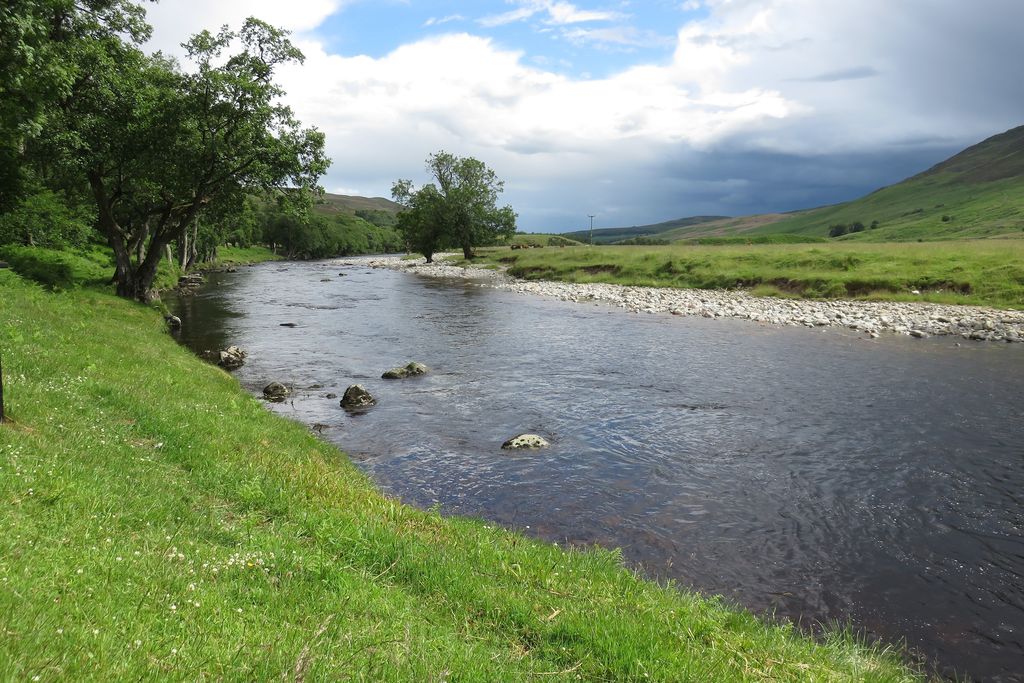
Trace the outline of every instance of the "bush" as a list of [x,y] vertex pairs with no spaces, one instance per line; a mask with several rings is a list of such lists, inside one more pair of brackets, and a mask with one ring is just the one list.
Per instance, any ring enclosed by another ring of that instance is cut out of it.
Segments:
[[85,245],[94,234],[91,214],[87,211],[70,207],[63,196],[47,189],[27,196],[10,211],[0,215],[0,244],[7,244],[53,248],[77,247]]
[[848,227],[844,224],[837,224],[830,227],[829,232],[829,237],[833,238],[842,236],[848,233]]

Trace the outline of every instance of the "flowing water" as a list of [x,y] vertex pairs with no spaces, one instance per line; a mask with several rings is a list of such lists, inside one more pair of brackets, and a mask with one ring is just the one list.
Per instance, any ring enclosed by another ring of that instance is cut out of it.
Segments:
[[[196,350],[242,346],[250,357],[236,377],[255,393],[273,379],[297,388],[295,399],[272,409],[322,430],[386,491],[416,505],[489,519],[559,543],[615,546],[649,574],[811,626],[839,619],[886,643],[905,644],[943,671],[986,681],[1024,681],[1024,345],[969,343],[949,338],[919,340],[890,336],[870,342],[847,330],[768,327],[742,321],[632,314],[604,305],[581,305],[514,294],[459,281],[428,280],[404,273],[322,263],[286,263],[247,268],[236,274],[215,274],[197,295],[174,303],[184,322],[183,341]],[[363,383],[380,403],[363,415],[348,415],[326,393],[340,394],[352,383]],[[499,450],[503,440],[522,432],[540,433],[553,443],[547,451],[513,454]],[[378,378],[385,369],[413,360],[433,368],[429,376],[391,383]]]

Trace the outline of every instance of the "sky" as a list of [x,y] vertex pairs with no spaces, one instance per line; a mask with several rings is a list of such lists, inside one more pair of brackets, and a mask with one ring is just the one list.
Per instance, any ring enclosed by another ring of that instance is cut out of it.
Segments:
[[640,225],[694,215],[741,215],[806,208],[848,200],[914,174],[991,135],[1024,124],[1024,42],[1018,38],[1024,19],[1023,0],[624,0],[477,0],[165,0],[147,9],[155,32],[148,48],[182,56],[180,43],[193,33],[227,24],[237,28],[250,14],[287,29],[307,58],[277,75],[299,120],[324,132],[333,165],[321,183],[328,192],[386,197],[397,178],[426,183],[425,158],[440,150],[481,159],[506,182],[502,201],[517,210],[520,230],[561,232],[585,227],[593,213],[596,227]]

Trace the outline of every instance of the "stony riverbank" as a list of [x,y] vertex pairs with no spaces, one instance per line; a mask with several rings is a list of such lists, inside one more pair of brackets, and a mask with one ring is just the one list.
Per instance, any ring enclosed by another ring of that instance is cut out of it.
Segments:
[[626,286],[608,284],[518,280],[502,272],[488,269],[452,266],[441,262],[426,264],[422,259],[404,260],[399,257],[370,257],[339,261],[338,265],[358,265],[399,270],[426,276],[471,279],[484,285],[515,292],[553,297],[571,302],[602,302],[638,313],[684,315],[711,318],[733,317],[769,324],[815,327],[840,326],[856,330],[874,338],[884,333],[901,334],[919,338],[952,335],[975,341],[1024,342],[1024,311],[1009,311],[980,307],[908,302],[828,300],[802,300],[752,296],[744,291],[726,290],[696,290]]

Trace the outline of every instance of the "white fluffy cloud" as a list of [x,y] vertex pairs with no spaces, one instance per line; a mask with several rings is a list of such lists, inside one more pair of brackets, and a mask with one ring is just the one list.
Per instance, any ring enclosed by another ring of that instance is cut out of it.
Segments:
[[[478,156],[508,180],[508,194],[528,229],[575,227],[574,217],[600,211],[604,224],[645,222],[698,213],[797,208],[780,202],[830,202],[894,179],[903,169],[1024,121],[1024,85],[1015,70],[1024,56],[1015,32],[1024,22],[1024,4],[1016,0],[984,0],[984,9],[949,0],[861,0],[707,0],[708,18],[679,27],[674,55],[664,63],[639,65],[601,79],[572,78],[534,66],[538,60],[479,36],[460,32],[413,42],[379,58],[329,54],[322,44],[298,33],[307,64],[281,72],[289,102],[304,121],[325,130],[334,166],[325,184],[328,189],[353,188],[367,194],[387,194],[392,179],[420,176],[425,155],[439,149]],[[311,29],[341,6],[341,0],[296,0],[286,5],[267,2],[184,2],[161,4],[150,16],[158,29],[156,42],[254,14],[299,31]],[[563,25],[589,20],[596,14],[566,2],[524,1],[511,11]],[[780,192],[781,179],[799,180],[803,187]]]

